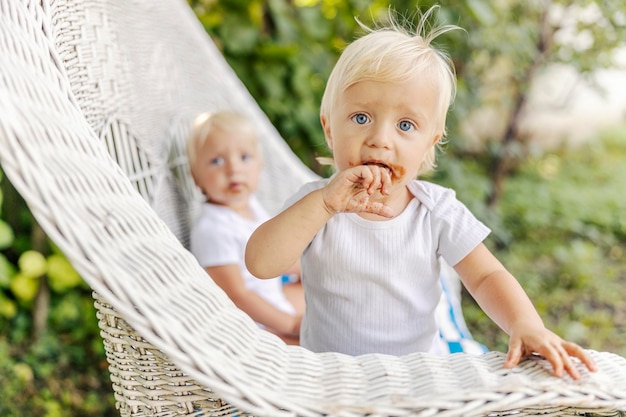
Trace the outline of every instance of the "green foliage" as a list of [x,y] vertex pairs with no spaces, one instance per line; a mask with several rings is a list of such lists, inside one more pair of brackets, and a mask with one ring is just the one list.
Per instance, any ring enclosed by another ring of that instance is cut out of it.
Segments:
[[101,375],[106,374],[106,363],[102,359],[89,354],[83,346],[73,345],[63,338],[63,333],[47,334],[25,349],[21,349],[22,345],[16,346],[14,341],[10,342],[4,338],[0,338],[0,384],[3,394],[0,400],[0,415],[10,417],[33,416],[52,417],[81,416],[87,415],[104,417],[118,415],[111,400],[110,384]]
[[[99,334],[91,292],[64,256],[43,235],[21,199],[5,178],[0,176],[3,208],[11,204],[0,224],[10,238],[5,245],[0,247],[0,352],[0,385],[2,392],[0,399],[0,416],[40,416],[44,417],[113,416],[118,414],[115,409],[103,346]],[[44,317],[43,323],[37,323],[36,316]]]
[[450,119],[450,130],[454,139],[463,138],[465,132],[476,129],[470,125],[473,116],[492,113],[493,125],[479,134],[479,145],[475,141],[451,140],[451,150],[461,158],[478,151],[486,158],[487,176],[492,180],[487,202],[492,207],[496,206],[502,195],[503,183],[533,151],[529,144],[529,134],[521,128],[524,115],[533,111],[529,96],[531,89],[543,73],[554,66],[563,65],[574,69],[592,85],[594,71],[618,65],[617,53],[626,34],[626,25],[623,18],[626,12],[626,2],[593,2],[582,0],[525,1],[515,0],[492,2],[477,0],[465,1],[443,6],[458,13],[460,25],[467,29],[468,41],[464,48],[450,50],[456,62],[459,81],[458,97]]
[[509,0],[498,2],[475,0],[441,3],[451,15],[458,17],[458,23],[467,30],[467,43],[453,43],[450,52],[456,59],[460,91],[454,113],[460,112],[466,113],[476,106],[493,105],[512,110],[516,93],[527,94],[534,76],[548,65],[563,64],[575,67],[584,75],[598,69],[616,65],[614,50],[621,47],[621,42],[626,32],[626,26],[623,21],[626,5],[620,2],[595,2],[571,0],[542,1]]
[[[626,181],[620,173],[626,156],[626,135],[619,129],[577,149],[567,149],[528,160],[517,175],[508,180],[499,210],[502,226],[511,234],[507,245],[496,248],[496,255],[521,282],[549,327],[558,333],[591,348],[614,351],[625,356],[626,313],[621,306],[626,295],[626,201],[623,197]],[[488,345],[506,349],[505,340],[493,325],[484,322],[484,317],[469,300],[464,312],[472,326],[481,329],[474,334],[486,334]]]
[[[0,249],[4,249],[10,246],[14,240],[14,236],[12,230],[8,224],[0,219]],[[1,199],[0,202],[1,204]]]

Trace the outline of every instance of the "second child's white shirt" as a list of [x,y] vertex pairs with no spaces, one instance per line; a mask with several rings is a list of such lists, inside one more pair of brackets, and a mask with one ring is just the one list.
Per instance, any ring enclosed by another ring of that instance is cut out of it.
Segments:
[[292,305],[287,299],[282,289],[281,278],[259,279],[253,276],[247,269],[245,265],[245,247],[250,236],[258,226],[269,218],[267,213],[254,196],[249,203],[254,215],[254,219],[245,218],[227,207],[209,203],[203,203],[198,217],[191,228],[190,239],[190,250],[203,268],[226,265],[238,265],[246,287],[258,294],[267,301],[282,311],[294,315],[295,311]]

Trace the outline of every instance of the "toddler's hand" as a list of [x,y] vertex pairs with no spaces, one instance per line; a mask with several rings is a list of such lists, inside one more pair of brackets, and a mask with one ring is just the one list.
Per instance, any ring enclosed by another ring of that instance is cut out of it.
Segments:
[[577,380],[581,378],[580,374],[572,361],[571,357],[577,358],[592,372],[596,371],[596,367],[595,363],[588,352],[575,343],[566,341],[554,333],[543,327],[538,329],[524,326],[512,332],[509,344],[509,349],[506,360],[504,364],[504,368],[511,368],[517,365],[522,358],[535,353],[540,355],[546,359],[553,367],[553,374],[558,377],[562,377],[564,369],[573,379]]
[[381,202],[375,200],[388,195],[391,187],[391,177],[388,169],[375,165],[359,165],[340,172],[330,181],[323,191],[324,203],[331,212],[353,212],[358,213],[363,212],[375,214],[391,218],[393,214],[391,208]]

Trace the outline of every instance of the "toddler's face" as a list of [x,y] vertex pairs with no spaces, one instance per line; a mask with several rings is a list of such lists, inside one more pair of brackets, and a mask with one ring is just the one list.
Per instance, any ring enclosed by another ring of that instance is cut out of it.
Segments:
[[211,203],[227,206],[237,211],[246,211],[250,196],[257,190],[262,166],[262,160],[258,143],[256,137],[246,132],[241,132],[236,130],[227,132],[217,127],[207,139],[198,153],[195,170],[196,184],[209,199]]
[[392,191],[400,189],[416,176],[425,157],[441,137],[442,133],[438,127],[439,118],[438,109],[439,93],[431,77],[419,74],[407,81],[398,82],[360,81],[348,88],[338,97],[329,120],[322,120],[327,141],[332,151],[336,166],[339,171],[358,165],[367,164],[376,164],[389,170],[393,184]]

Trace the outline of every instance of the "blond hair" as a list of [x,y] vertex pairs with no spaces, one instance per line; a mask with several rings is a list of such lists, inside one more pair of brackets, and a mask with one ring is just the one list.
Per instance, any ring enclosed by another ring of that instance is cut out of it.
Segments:
[[256,133],[254,127],[248,118],[242,114],[232,111],[221,111],[213,113],[208,112],[202,113],[195,117],[186,145],[186,148],[190,171],[195,180],[194,173],[198,157],[198,153],[202,148],[207,140],[215,130],[221,130],[226,132],[241,133],[249,134],[256,137]]
[[[455,25],[434,25],[428,22],[439,6],[434,6],[423,13],[417,12],[418,23],[414,28],[407,18],[402,18],[390,8],[388,24],[369,28],[358,22],[368,33],[347,46],[338,60],[330,75],[321,101],[320,116],[328,121],[338,96],[351,86],[361,81],[401,82],[409,79],[423,71],[429,71],[439,87],[439,118],[437,125],[445,138],[447,112],[456,94],[456,75],[453,63],[446,53],[432,45],[433,40],[444,33],[461,28]],[[436,164],[436,151],[434,146],[420,167],[419,175],[434,168]],[[329,158],[320,158],[322,163],[326,163]]]

